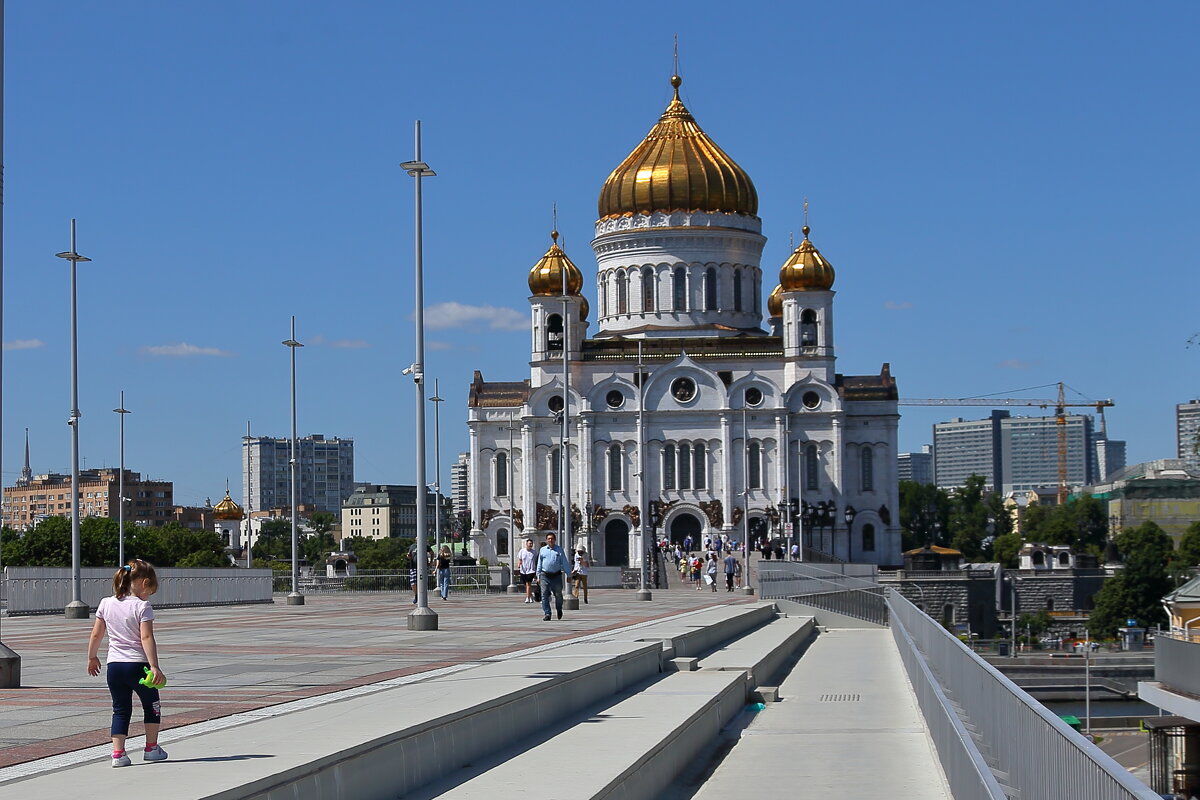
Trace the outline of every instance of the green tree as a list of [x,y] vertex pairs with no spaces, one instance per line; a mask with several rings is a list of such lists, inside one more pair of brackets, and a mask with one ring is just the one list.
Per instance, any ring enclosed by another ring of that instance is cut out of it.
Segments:
[[1200,521],[1191,523],[1180,539],[1176,553],[1176,560],[1184,567],[1192,567],[1200,565]]
[[985,477],[977,475],[970,475],[963,486],[954,491],[950,498],[951,508],[949,517],[950,545],[964,554],[965,559],[972,562],[982,561],[991,555],[994,538],[1006,534],[1009,529],[1009,518],[998,495],[986,494],[984,490]]
[[109,566],[116,570],[119,551],[118,542],[118,521],[105,517],[89,517],[81,520],[80,527],[80,556],[82,565],[92,567]]
[[1136,528],[1125,531],[1117,537],[1116,544],[1123,556],[1124,569],[1106,581],[1097,596],[1096,606],[1089,619],[1089,628],[1094,635],[1106,638],[1115,637],[1117,627],[1123,627],[1127,619],[1135,619],[1140,626],[1152,627],[1166,620],[1160,599],[1171,590],[1171,584],[1167,571],[1173,548],[1170,537],[1154,522],[1148,520]]
[[175,566],[183,568],[216,568],[231,567],[231,563],[228,557],[222,553],[215,553],[210,550],[196,550],[183,556]]
[[264,521],[261,527],[252,551],[253,558],[266,561],[291,559],[291,523],[289,519],[278,518]]
[[69,518],[61,517],[48,517],[24,532],[19,539],[9,541],[5,548],[5,563],[12,566],[42,566],[65,567],[71,566],[71,522]]
[[1020,535],[1014,532],[1009,532],[996,538],[993,543],[992,558],[1006,568],[1012,569],[1017,567],[1018,561],[1017,555],[1023,544]]
[[308,527],[314,534],[321,535],[328,533],[334,526],[337,522],[337,518],[330,512],[318,511],[311,514],[308,520]]
[[909,481],[901,481],[899,485],[900,505],[900,523],[902,530],[902,548],[907,551],[927,544],[948,545],[947,537],[950,502],[947,492],[935,486]]
[[336,549],[337,544],[332,534],[325,532],[317,532],[304,537],[301,541],[301,557],[306,560],[315,567],[323,564],[329,553]]

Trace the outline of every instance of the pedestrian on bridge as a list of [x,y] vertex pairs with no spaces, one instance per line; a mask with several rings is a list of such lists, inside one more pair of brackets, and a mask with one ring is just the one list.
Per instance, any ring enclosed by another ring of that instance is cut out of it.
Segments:
[[727,588],[727,592],[733,592],[735,576],[740,572],[738,561],[731,551],[723,560]]
[[532,538],[525,538],[523,549],[518,554],[518,572],[525,589],[525,596],[524,603],[533,604],[534,583],[536,576],[536,567],[537,555],[534,550]]
[[556,533],[548,533],[546,537],[546,545],[541,548],[538,555],[537,570],[542,597],[542,607],[545,622],[551,620],[550,603],[550,594],[554,593],[557,618],[562,618],[565,577],[570,570],[571,564],[562,547],[557,545]]

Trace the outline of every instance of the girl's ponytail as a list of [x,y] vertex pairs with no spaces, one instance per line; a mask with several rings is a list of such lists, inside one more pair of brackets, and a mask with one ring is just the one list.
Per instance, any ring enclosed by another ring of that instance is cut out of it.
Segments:
[[130,594],[133,580],[140,579],[146,580],[147,586],[152,592],[157,591],[158,583],[155,571],[151,564],[141,559],[133,559],[126,565],[118,569],[113,575],[113,593],[115,597],[120,598]]
[[112,581],[113,587],[113,595],[119,599],[129,594],[132,580],[132,563],[121,567],[114,573]]

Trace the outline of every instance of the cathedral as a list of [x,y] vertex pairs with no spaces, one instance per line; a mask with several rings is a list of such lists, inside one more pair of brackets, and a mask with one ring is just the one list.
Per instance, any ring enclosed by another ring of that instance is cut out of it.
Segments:
[[[696,550],[706,536],[725,534],[734,540],[799,542],[808,556],[893,566],[901,562],[897,474],[897,387],[886,363],[872,376],[837,373],[833,319],[835,271],[803,229],[803,240],[781,267],[766,302],[768,320],[763,326],[762,236],[756,189],[748,174],[703,131],[679,97],[680,77],[673,76],[674,97],[644,139],[611,173],[600,190],[595,235],[597,309],[582,296],[583,275],[552,234],[550,247],[530,272],[530,373],[525,380],[494,382],[476,372],[469,392],[469,494],[473,554],[506,564],[522,540],[558,531],[568,547],[585,545],[597,565],[622,566],[640,564],[640,541],[693,542]],[[597,331],[588,336],[593,310]]]

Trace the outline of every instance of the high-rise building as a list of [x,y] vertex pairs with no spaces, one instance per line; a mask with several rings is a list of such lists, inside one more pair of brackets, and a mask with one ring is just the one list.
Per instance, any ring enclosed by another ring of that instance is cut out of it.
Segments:
[[[326,439],[323,435],[316,434],[298,439],[298,503],[340,516],[342,503],[354,490],[354,452],[352,439],[338,438]],[[289,438],[243,437],[242,475],[244,494],[249,500],[247,514],[290,506]]]
[[1095,447],[1096,480],[1102,482],[1110,480],[1114,474],[1125,468],[1126,464],[1126,442],[1122,440],[1114,440],[1097,437],[1094,443]]
[[469,453],[458,453],[456,461],[451,466],[451,496],[453,507],[453,513],[457,515],[470,510],[469,495]]
[[1176,406],[1177,457],[1185,462],[1186,468],[1193,472],[1200,472],[1200,399],[1196,399]]
[[[16,530],[26,530],[44,518],[56,516],[67,517],[71,516],[71,476],[67,474],[48,473],[20,479],[17,486],[4,488],[3,524]],[[124,479],[126,521],[140,525],[161,526],[174,519],[173,482],[143,479],[140,474],[126,469]],[[119,513],[119,469],[104,468],[81,470],[79,483],[80,517],[117,517]]]
[[[415,539],[417,534],[416,519],[416,485],[389,485],[359,484],[345,501],[340,511],[342,536],[381,539],[396,537]],[[437,527],[434,515],[436,501],[433,491],[426,491],[427,540],[432,547]],[[441,521],[442,543],[450,542],[451,500],[443,495]]]
[[[551,231],[551,244],[527,275],[528,293],[513,274],[514,290],[530,298],[530,370],[516,381],[487,381],[477,371],[469,391],[471,536],[475,554],[492,560],[512,553],[516,539],[561,528],[566,545],[585,544],[597,565],[640,564],[642,543],[700,541],[706,536],[802,538],[805,545],[853,562],[901,564],[897,470],[898,389],[887,362],[872,374],[841,374],[834,344],[835,270],[802,228],[803,239],[780,267],[759,265],[765,243],[756,190],[750,176],[703,131],[679,97],[676,75],[676,91],[657,123],[607,178],[600,190],[594,233],[596,308],[583,296],[584,277]],[[795,216],[799,207],[776,209],[776,213]],[[801,533],[793,507],[807,523]]]
[[934,480],[933,473],[933,461],[932,446],[924,445],[921,452],[900,453],[897,458],[898,464],[898,481],[910,481],[922,484],[933,484]]
[[[957,419],[934,425],[934,471],[936,484],[944,489],[961,486],[972,473],[984,477],[986,488],[1005,494],[1015,491],[1058,485],[1058,423],[1054,416],[1032,417],[1012,417],[1007,410],[996,410],[985,420],[968,421]],[[1071,487],[1094,483],[1097,474],[1095,441],[1092,416],[1068,414],[1065,418],[1067,446],[1067,482]]]

